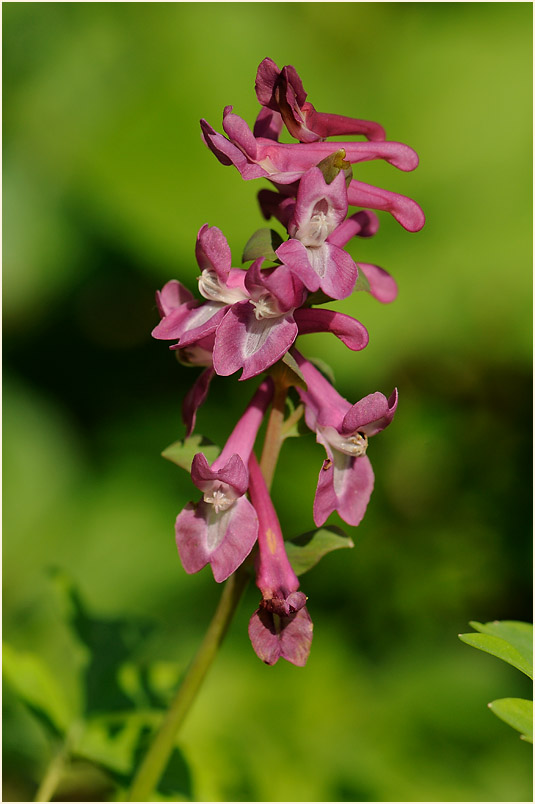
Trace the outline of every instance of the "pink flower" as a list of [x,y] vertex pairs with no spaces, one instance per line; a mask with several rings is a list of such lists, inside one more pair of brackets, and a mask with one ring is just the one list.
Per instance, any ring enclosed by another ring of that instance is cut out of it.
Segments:
[[231,304],[248,297],[244,287],[245,271],[231,268],[231,253],[224,235],[217,227],[209,227],[206,223],[198,232],[196,246],[196,258],[202,273],[198,279],[200,293],[208,300],[204,303],[193,299],[192,295],[175,280],[169,281],[157,295],[157,301],[162,319],[152,332],[153,338],[165,340],[179,340],[179,344],[169,348],[179,349],[212,335]]
[[358,525],[364,516],[374,486],[374,476],[370,461],[366,454],[369,438],[387,427],[393,419],[397,405],[397,389],[388,399],[379,392],[371,394],[352,405],[340,395],[315,367],[294,349],[292,353],[300,368],[307,384],[307,391],[298,390],[305,407],[305,415],[307,426],[316,433],[316,440],[325,447],[327,457],[320,471],[314,503],[314,520],[317,526],[321,526],[335,509],[344,521],[353,526]]
[[207,145],[222,164],[227,165],[233,164],[245,180],[249,180],[264,177],[282,185],[292,184],[300,179],[304,172],[342,148],[345,152],[345,159],[352,164],[375,159],[383,159],[399,169],[406,171],[413,171],[418,166],[418,156],[412,148],[397,142],[335,142],[318,141],[306,143],[281,143],[269,137],[255,136],[245,121],[232,112],[232,106],[226,106],[223,113],[223,128],[229,139],[214,130],[204,119],[200,121],[203,139]]
[[349,316],[326,309],[301,307],[306,297],[306,290],[285,264],[266,270],[261,270],[262,258],[252,264],[247,273],[245,284],[251,299],[232,305],[216,330],[213,357],[215,372],[221,375],[228,376],[243,368],[240,380],[246,380],[266,370],[285,355],[299,334],[330,332],[338,337],[352,350],[361,350],[368,344],[368,332],[362,324]]
[[327,239],[345,219],[348,207],[345,175],[341,170],[329,185],[326,181],[320,168],[314,167],[307,171],[300,181],[295,205],[288,223],[289,240],[283,243],[276,251],[277,255],[301,280],[310,291],[322,290],[329,298],[340,299],[349,296],[353,291],[359,270],[349,254]]
[[249,462],[249,492],[258,517],[258,553],[256,561],[256,583],[262,594],[262,601],[249,622],[249,635],[255,652],[267,665],[274,665],[280,657],[298,666],[305,666],[310,650],[313,626],[306,607],[306,596],[299,590],[299,582],[287,558],[280,526],[261,472],[255,457],[252,453]]
[[265,58],[258,67],[255,88],[258,100],[265,107],[280,115],[291,135],[302,142],[314,142],[331,136],[344,135],[364,135],[368,140],[379,141],[386,140],[384,129],[377,123],[337,115],[317,112],[311,103],[306,101],[307,94],[304,90],[300,77],[294,67],[287,65],[280,71],[275,63],[269,58]]
[[203,493],[203,499],[195,504],[189,503],[178,516],[176,522],[176,545],[186,573],[195,573],[210,563],[216,582],[224,581],[241,565],[252,549],[257,538],[258,521],[255,509],[245,497],[249,480],[247,466],[257,433],[273,393],[272,381],[268,378],[261,384],[244,413],[236,425],[219,457],[209,466],[205,456],[199,452],[193,459],[191,474],[193,482]]

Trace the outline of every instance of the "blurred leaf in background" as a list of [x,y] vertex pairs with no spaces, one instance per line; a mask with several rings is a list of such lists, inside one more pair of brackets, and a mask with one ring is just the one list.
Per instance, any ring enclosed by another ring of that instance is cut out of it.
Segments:
[[[45,3],[3,3],[4,50],[4,638],[27,672],[54,679],[53,714],[80,706],[79,678],[88,656],[51,593],[47,570],[52,565],[68,573],[89,615],[101,623],[150,621],[155,625],[129,657],[114,626],[98,631],[98,651],[124,661],[118,684],[123,696],[144,695],[143,667],[170,690],[196,648],[219,596],[209,573],[185,576],[175,551],[173,521],[194,490],[186,473],[159,456],[164,447],[184,437],[179,407],[198,370],[182,366],[149,334],[158,319],[153,291],[174,277],[195,290],[194,236],[205,222],[223,229],[237,266],[251,234],[265,225],[255,199],[262,182],[247,182],[217,162],[200,140],[198,121],[202,116],[218,129],[225,104],[252,124],[258,107],[253,88],[257,64],[266,56],[297,67],[315,108],[381,122],[391,139],[409,143],[421,157],[419,169],[409,175],[377,161],[355,167],[356,178],[414,197],[427,213],[425,229],[409,235],[384,213],[377,236],[350,246],[355,259],[384,266],[399,282],[399,298],[387,306],[360,292],[334,306],[364,322],[371,335],[368,347],[356,355],[328,336],[305,336],[299,348],[333,367],[340,392],[350,400],[398,386],[401,399],[394,426],[372,445],[376,487],[363,524],[347,531],[356,548],[333,551],[307,574],[308,607],[316,625],[313,651],[307,669],[262,666],[247,641],[247,622],[258,601],[251,587],[180,738],[191,772],[191,797],[198,800],[531,800],[531,761],[516,735],[488,717],[485,703],[501,696],[527,697],[529,684],[514,669],[463,648],[454,637],[471,617],[528,620],[531,615],[531,285],[532,7],[526,3]],[[5,800],[29,800],[50,757],[50,744],[15,688],[5,694]],[[286,440],[272,491],[286,539],[313,529],[312,505],[322,452],[311,435]],[[235,378],[215,378],[196,430],[222,444],[253,391]],[[109,777],[94,776],[110,735],[102,724],[94,727],[92,760],[76,767],[69,795],[110,797]],[[139,721],[121,731],[123,759],[135,751]],[[96,697],[111,692],[94,671]]]

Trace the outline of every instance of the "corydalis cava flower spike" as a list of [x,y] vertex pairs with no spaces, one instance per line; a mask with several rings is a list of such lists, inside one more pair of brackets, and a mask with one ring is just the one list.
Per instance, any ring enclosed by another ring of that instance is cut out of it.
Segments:
[[307,383],[307,391],[297,390],[305,406],[305,419],[308,427],[316,433],[317,441],[324,446],[327,456],[320,471],[314,503],[314,520],[317,526],[321,526],[335,509],[344,521],[356,527],[364,516],[374,485],[374,474],[367,453],[368,439],[388,426],[393,419],[397,406],[397,389],[388,399],[379,392],[369,395],[353,405],[343,398],[313,365],[294,349],[292,353]]
[[210,563],[216,582],[224,581],[241,565],[252,549],[257,538],[258,522],[254,508],[244,496],[248,486],[248,474],[247,465],[257,433],[273,394],[272,380],[268,378],[262,382],[246,410],[236,425],[219,457],[210,467],[203,453],[198,453],[193,460],[191,473],[193,482],[203,493],[203,499],[196,504],[189,503],[178,516],[176,522],[176,544],[184,569],[189,573],[195,573]]
[[256,583],[262,594],[262,601],[249,622],[249,635],[255,652],[267,665],[274,665],[280,657],[298,666],[304,666],[308,658],[312,639],[313,624],[306,608],[306,595],[299,591],[299,582],[288,560],[278,519],[262,474],[253,452],[249,461],[249,492],[258,517],[258,552],[256,560]]

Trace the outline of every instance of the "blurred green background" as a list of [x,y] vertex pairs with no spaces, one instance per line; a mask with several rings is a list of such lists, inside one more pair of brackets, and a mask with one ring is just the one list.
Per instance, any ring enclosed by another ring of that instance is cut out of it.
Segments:
[[[194,237],[204,222],[223,229],[237,264],[249,234],[264,224],[254,199],[265,182],[243,182],[235,169],[222,167],[200,141],[198,121],[203,116],[218,129],[226,103],[252,124],[258,108],[253,86],[257,64],[265,57],[296,66],[315,108],[382,122],[389,138],[414,146],[422,162],[412,175],[375,161],[355,168],[357,178],[415,197],[428,215],[425,230],[410,235],[383,212],[377,237],[350,244],[354,258],[383,265],[399,280],[399,298],[385,307],[363,293],[332,306],[356,316],[370,329],[370,345],[357,355],[328,335],[302,338],[301,349],[332,364],[339,390],[352,401],[376,390],[400,390],[400,406],[393,426],[370,445],[377,486],[361,527],[349,530],[357,547],[329,555],[302,580],[316,631],[307,669],[262,665],[249,645],[246,626],[259,594],[250,587],[219,657],[179,737],[195,800],[476,801],[531,799],[531,750],[487,710],[488,700],[531,694],[519,672],[458,642],[469,620],[531,619],[531,4],[527,3],[64,3],[4,3],[4,637],[15,650],[44,662],[73,709],[80,694],[78,676],[88,657],[72,634],[49,569],[58,567],[72,579],[88,611],[102,622],[138,618],[155,626],[135,647],[123,675],[145,668],[172,677],[187,666],[220,595],[209,570],[187,577],[176,555],[173,526],[177,512],[196,493],[186,473],[160,458],[160,451],[183,434],[179,406],[197,370],[180,367],[165,345],[148,335],[158,319],[153,292],[173,276],[195,289]],[[5,694],[4,800],[28,800],[33,794],[53,751],[44,731],[8,685]],[[286,442],[272,492],[285,534],[291,536],[312,528],[312,502],[323,451],[311,435]],[[218,443],[225,439],[256,383],[240,383],[236,377],[216,379],[196,429]],[[99,800],[112,795],[104,780],[82,762],[57,795],[67,800]],[[113,652],[119,643],[109,622],[100,650]]]

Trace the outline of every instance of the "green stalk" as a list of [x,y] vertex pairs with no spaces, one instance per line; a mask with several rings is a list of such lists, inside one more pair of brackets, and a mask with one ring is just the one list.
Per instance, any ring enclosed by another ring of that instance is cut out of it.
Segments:
[[248,574],[239,568],[225,583],[218,606],[202,643],[185,676],[153,742],[143,760],[134,779],[128,801],[146,802],[151,800],[151,795],[165,769],[174,746],[174,742],[179,729],[193,702],[211,664],[214,659],[227,631],[242,594],[249,580]]
[[286,398],[288,391],[288,386],[284,384],[275,383],[275,387],[274,394],[270,416],[268,421],[260,465],[268,490],[271,488],[274,473],[282,444],[284,439],[283,432],[283,425],[284,419]]

